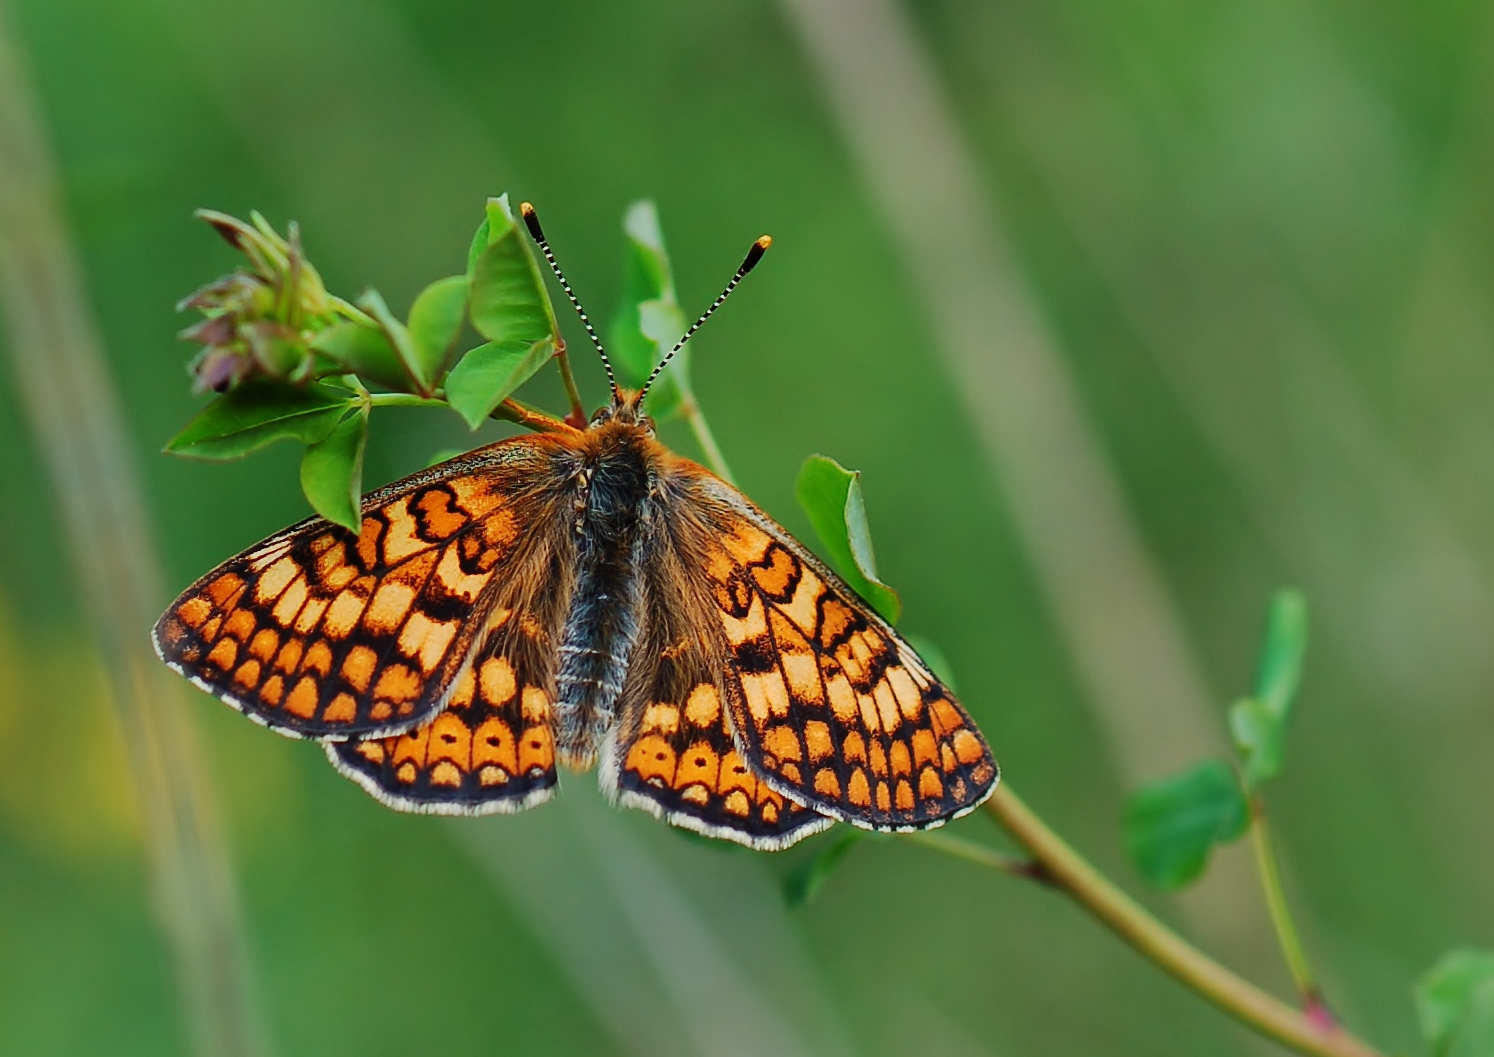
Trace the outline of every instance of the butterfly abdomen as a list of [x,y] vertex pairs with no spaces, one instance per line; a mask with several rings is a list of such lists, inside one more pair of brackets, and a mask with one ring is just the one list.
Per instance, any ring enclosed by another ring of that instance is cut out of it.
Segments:
[[572,767],[590,767],[613,721],[628,662],[638,636],[638,607],[640,603],[639,556],[644,545],[645,511],[650,489],[650,457],[646,438],[638,428],[621,426],[599,430],[580,471],[575,523],[577,559],[571,604],[562,629],[554,720],[558,758]]

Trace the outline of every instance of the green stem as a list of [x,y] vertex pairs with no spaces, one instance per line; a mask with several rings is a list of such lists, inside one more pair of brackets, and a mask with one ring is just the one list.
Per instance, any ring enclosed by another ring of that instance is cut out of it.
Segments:
[[689,386],[680,377],[679,381],[681,392],[681,412],[695,437],[707,466],[719,477],[728,483],[735,485],[735,479]]
[[373,407],[392,407],[396,406],[411,407],[444,407],[449,406],[445,399],[438,397],[422,397],[416,394],[402,393],[374,393],[369,395],[369,404]]
[[1312,973],[1288,906],[1261,796],[1256,794],[1249,797],[1252,844],[1271,919],[1285,960],[1306,1007],[1320,1016],[1328,1015],[1318,986]]
[[1092,866],[1036,816],[1003,781],[986,803],[987,809],[1045,872],[1047,879],[1144,956],[1185,985],[1249,1027],[1291,1049],[1313,1057],[1383,1057],[1378,1051],[1341,1027],[1309,1012],[1304,1013],[1268,994],[1210,958],[1169,929]]
[[571,410],[567,418],[568,423],[578,428],[584,427],[587,421],[587,416],[569,360],[565,340],[557,334],[555,338],[555,358],[560,372]]

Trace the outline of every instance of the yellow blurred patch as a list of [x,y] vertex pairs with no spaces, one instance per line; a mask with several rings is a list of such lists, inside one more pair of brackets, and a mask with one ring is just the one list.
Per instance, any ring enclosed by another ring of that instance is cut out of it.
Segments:
[[141,828],[124,745],[115,715],[104,666],[87,634],[45,637],[22,630],[4,599],[0,599],[0,744],[6,748],[0,771],[0,817],[7,829],[44,852],[74,861],[117,856],[139,845]]

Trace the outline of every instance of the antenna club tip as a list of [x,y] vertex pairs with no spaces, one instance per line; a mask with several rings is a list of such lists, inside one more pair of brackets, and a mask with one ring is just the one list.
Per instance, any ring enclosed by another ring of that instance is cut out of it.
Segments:
[[753,269],[763,256],[772,241],[770,236],[763,235],[754,242],[749,251],[739,270],[739,275],[744,276]]
[[531,236],[537,242],[544,242],[544,236],[535,210],[532,204],[526,201],[520,204],[520,213]]

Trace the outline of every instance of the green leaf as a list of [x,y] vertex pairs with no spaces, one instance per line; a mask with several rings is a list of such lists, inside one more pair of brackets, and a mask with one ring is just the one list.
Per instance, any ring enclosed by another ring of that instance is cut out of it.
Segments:
[[466,274],[438,280],[425,287],[417,296],[411,308],[407,328],[415,346],[423,377],[434,382],[438,380],[461,329],[466,310],[469,282]]
[[1242,772],[1247,789],[1253,790],[1279,772],[1283,763],[1285,730],[1300,684],[1307,640],[1307,608],[1304,596],[1296,590],[1282,589],[1275,594],[1269,606],[1254,695],[1234,703],[1229,710],[1229,728],[1242,762]]
[[859,478],[859,471],[849,471],[829,457],[814,454],[805,461],[797,481],[797,497],[822,542],[830,563],[859,595],[891,624],[900,617],[900,599],[896,592],[877,578],[875,561]]
[[496,407],[543,367],[554,354],[554,346],[550,337],[532,343],[520,342],[491,342],[471,349],[448,375],[445,388],[447,401],[475,431]]
[[[654,202],[640,199],[627,209],[623,225],[627,243],[622,300],[608,330],[608,348],[621,385],[631,388],[641,387],[656,366],[683,334],[689,322],[677,300],[671,266]],[[645,404],[650,415],[662,422],[678,412],[689,385],[689,346],[679,352],[649,393]]]
[[492,343],[503,345],[522,344],[527,347],[554,337],[558,332],[553,307],[539,267],[531,250],[528,238],[515,223],[505,196],[487,200],[487,218],[475,237],[469,260],[470,293],[469,312],[474,328]]
[[368,429],[368,409],[360,407],[340,423],[323,439],[308,446],[303,456],[300,471],[302,489],[313,509],[327,519],[356,533],[361,529],[360,501],[363,461]]
[[785,875],[782,884],[785,901],[792,907],[802,906],[814,898],[830,875],[850,851],[864,837],[864,832],[850,827],[841,827],[840,831],[822,845],[813,855],[799,863]]
[[414,340],[405,325],[394,316],[380,294],[370,288],[357,300],[357,307],[368,313],[378,323],[414,385],[414,390],[422,396],[431,396],[434,391],[434,379],[425,373],[421,357],[416,348]]
[[416,387],[407,367],[382,329],[349,321],[334,324],[319,332],[312,341],[312,348],[335,361],[364,380],[398,392],[414,392]]
[[1416,986],[1415,997],[1423,1034],[1431,1047],[1432,1057],[1491,1057],[1494,1053],[1494,952],[1460,948],[1444,955]]
[[1213,846],[1230,842],[1242,835],[1248,823],[1248,806],[1237,779],[1227,762],[1211,759],[1179,775],[1151,783],[1134,794],[1127,804],[1124,821],[1125,842],[1134,863],[1147,880],[1161,888],[1181,888],[1202,874]]
[[358,401],[353,393],[321,385],[299,386],[280,381],[256,380],[237,386],[208,404],[164,447],[168,453],[204,459],[231,459],[241,457],[278,440],[290,438],[307,444],[322,439],[336,426],[348,408]]

